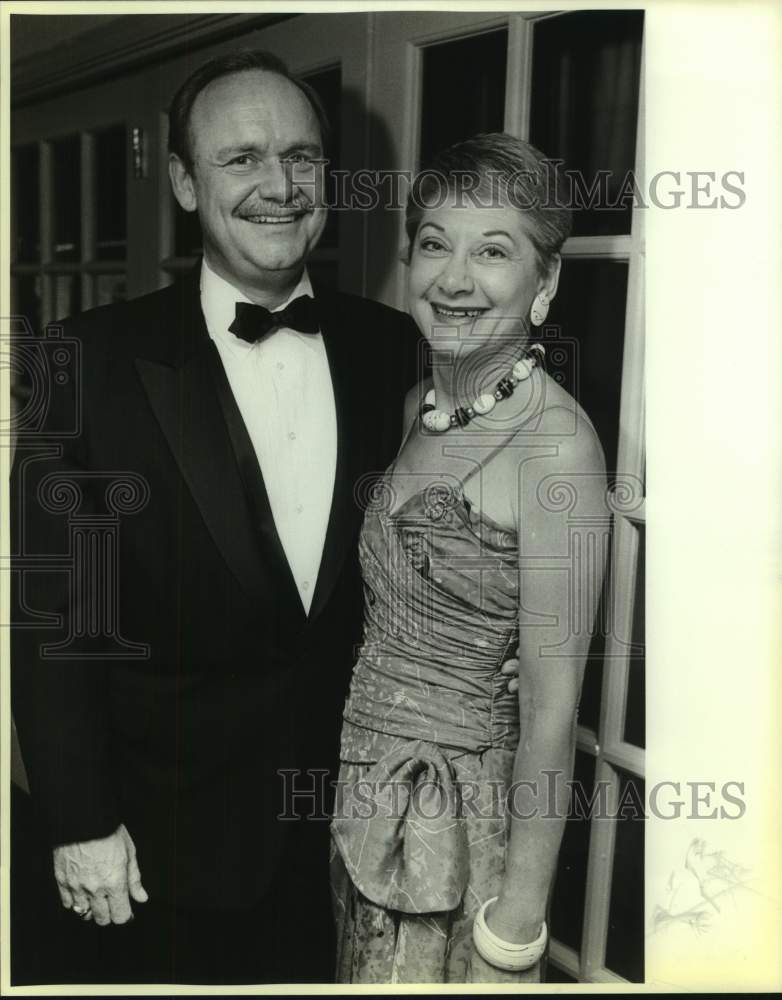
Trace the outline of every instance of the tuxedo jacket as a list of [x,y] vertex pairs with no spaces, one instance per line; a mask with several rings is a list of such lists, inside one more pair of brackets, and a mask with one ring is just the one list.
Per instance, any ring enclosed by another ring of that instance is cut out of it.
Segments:
[[201,313],[197,272],[169,288],[129,302],[91,311],[64,323],[60,355],[47,344],[52,382],[41,433],[17,448],[12,477],[12,705],[32,794],[54,845],[100,838],[124,822],[135,843],[147,892],[177,903],[229,907],[258,903],[284,852],[287,838],[307,824],[325,874],[329,797],[319,794],[336,767],[341,716],[361,629],[362,597],[356,544],[370,482],[391,462],[401,439],[404,396],[417,377],[420,341],[410,318],[378,303],[314,287],[336,402],[338,448],[335,485],[323,555],[309,616],[304,611],[277,534],[258,462]]

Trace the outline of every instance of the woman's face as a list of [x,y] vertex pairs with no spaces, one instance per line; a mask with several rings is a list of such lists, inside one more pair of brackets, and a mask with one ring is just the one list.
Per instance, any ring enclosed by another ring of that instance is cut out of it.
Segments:
[[542,288],[551,289],[552,282],[541,278],[534,248],[525,230],[522,212],[512,207],[483,207],[459,203],[454,196],[442,206],[424,211],[411,251],[409,282],[409,310],[424,336],[436,347],[451,348],[457,337],[460,351],[490,347],[496,337],[519,336],[528,326],[531,303]]

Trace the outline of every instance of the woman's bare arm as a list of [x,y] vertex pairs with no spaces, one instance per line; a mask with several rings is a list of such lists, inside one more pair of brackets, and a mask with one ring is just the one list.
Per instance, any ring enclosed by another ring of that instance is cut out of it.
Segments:
[[519,696],[521,736],[514,767],[514,783],[509,800],[511,823],[505,875],[499,898],[487,915],[488,926],[502,938],[519,943],[534,940],[539,934],[554,873],[569,802],[569,786],[574,763],[576,715],[585,664],[604,572],[608,516],[604,459],[597,435],[584,417],[559,407],[544,414],[545,425],[535,442],[545,445],[536,458],[535,449],[526,449],[518,469],[517,510],[521,603],[519,628],[520,656]]

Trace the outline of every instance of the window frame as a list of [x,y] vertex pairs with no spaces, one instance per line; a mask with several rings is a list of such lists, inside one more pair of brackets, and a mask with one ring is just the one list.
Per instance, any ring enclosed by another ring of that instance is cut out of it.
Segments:
[[[71,275],[77,277],[80,283],[80,311],[92,308],[97,302],[97,281],[100,276],[118,274],[128,276],[128,251],[123,258],[108,260],[96,258],[96,205],[97,183],[95,168],[95,140],[97,133],[108,127],[117,126],[128,127],[124,121],[116,120],[101,126],[48,132],[45,137],[32,142],[18,141],[13,144],[12,153],[19,148],[37,145],[39,161],[39,261],[18,262],[13,258],[10,269],[12,283],[24,276],[40,277],[41,283],[41,327],[63,318],[56,315],[56,283],[58,277]],[[53,146],[58,140],[78,136],[80,144],[80,194],[81,198],[79,259],[74,261],[57,261],[54,256],[54,179]],[[18,205],[14,204],[12,214],[12,247],[15,247],[15,233]],[[125,198],[126,219],[128,211],[127,188]]]

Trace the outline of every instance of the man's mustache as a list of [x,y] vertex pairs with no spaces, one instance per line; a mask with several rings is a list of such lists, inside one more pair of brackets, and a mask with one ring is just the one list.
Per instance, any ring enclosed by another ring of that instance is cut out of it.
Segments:
[[236,209],[233,214],[239,217],[257,216],[261,215],[282,217],[293,214],[302,214],[314,211],[316,206],[307,199],[293,199],[284,203],[273,201],[254,202],[250,204],[243,203],[240,208]]

